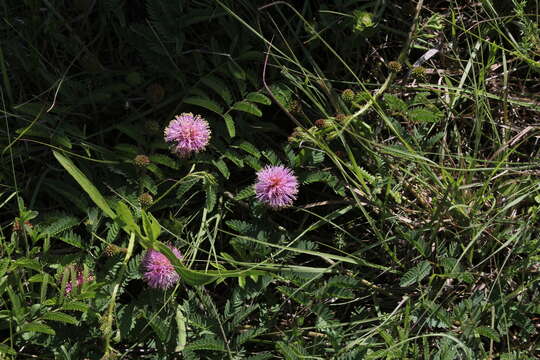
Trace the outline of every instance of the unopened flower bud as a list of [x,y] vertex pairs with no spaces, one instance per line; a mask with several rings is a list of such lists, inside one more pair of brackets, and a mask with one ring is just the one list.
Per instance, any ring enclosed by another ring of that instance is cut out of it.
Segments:
[[153,197],[148,193],[144,193],[139,196],[139,201],[141,206],[143,207],[147,207],[153,204]]
[[104,250],[104,255],[111,257],[117,254],[127,252],[127,249],[113,244],[109,244]]
[[342,113],[339,113],[335,115],[335,117],[336,121],[341,122],[345,121],[347,117],[346,115]]
[[346,102],[350,102],[354,99],[355,93],[352,89],[345,89],[341,94],[341,98]]
[[314,122],[315,126],[319,128],[323,128],[327,126],[328,126],[328,124],[327,120],[323,119],[319,119]]
[[150,159],[145,155],[137,155],[134,159],[133,161],[136,166],[143,168],[149,165],[150,163]]
[[388,62],[387,66],[392,72],[397,73],[401,71],[402,69],[402,64],[396,61],[391,61],[389,62]]

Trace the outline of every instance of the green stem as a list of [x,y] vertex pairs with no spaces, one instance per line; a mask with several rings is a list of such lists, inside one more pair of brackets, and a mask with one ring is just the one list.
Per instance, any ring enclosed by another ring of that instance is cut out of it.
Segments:
[[132,255],[135,242],[135,233],[131,232],[128,247],[123,261],[122,266],[116,277],[114,286],[109,304],[104,326],[103,329],[105,345],[104,348],[105,353],[103,358],[108,358],[111,351],[115,351],[110,347],[110,341],[112,334],[113,311],[114,311],[116,303],[116,297],[118,293],[124,274],[126,271],[128,262]]

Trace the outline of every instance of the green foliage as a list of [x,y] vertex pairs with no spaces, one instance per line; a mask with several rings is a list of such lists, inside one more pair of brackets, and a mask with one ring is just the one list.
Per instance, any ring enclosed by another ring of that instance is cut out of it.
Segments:
[[405,273],[400,281],[400,285],[404,287],[409,286],[413,284],[418,283],[427,276],[428,276],[432,269],[431,265],[427,261],[423,261],[418,264]]

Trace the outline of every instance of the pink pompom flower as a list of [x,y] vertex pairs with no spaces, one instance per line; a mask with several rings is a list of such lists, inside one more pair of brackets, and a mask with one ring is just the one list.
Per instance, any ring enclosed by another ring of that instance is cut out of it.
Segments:
[[257,181],[254,186],[257,199],[272,208],[277,209],[290,206],[296,198],[299,184],[291,169],[283,166],[268,166],[257,172]]
[[175,116],[175,119],[171,120],[169,124],[165,129],[164,134],[165,141],[173,144],[173,151],[181,157],[186,157],[195,152],[195,153],[205,149],[209,142],[211,133],[208,122],[199,115],[194,115],[191,113],[184,113]]
[[[167,257],[160,252],[152,249],[148,249],[142,261],[142,265],[144,270],[143,278],[150,287],[162,289],[164,290],[169,288],[179,281],[180,277]],[[180,259],[182,258],[180,251],[174,247],[170,246],[171,250],[176,257]]]

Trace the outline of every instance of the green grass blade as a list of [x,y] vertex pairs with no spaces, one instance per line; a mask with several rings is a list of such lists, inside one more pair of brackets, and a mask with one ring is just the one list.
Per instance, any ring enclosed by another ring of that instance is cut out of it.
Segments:
[[108,216],[111,218],[115,218],[116,216],[114,212],[108,204],[105,199],[98,190],[92,183],[76,166],[71,160],[60,153],[56,151],[52,151],[54,155],[59,162],[66,170],[79,184],[83,189],[90,197],[93,202]]

